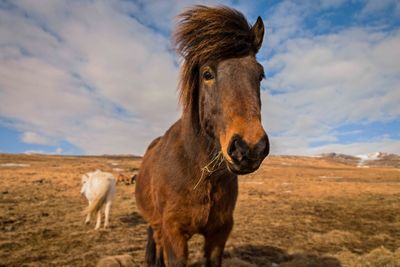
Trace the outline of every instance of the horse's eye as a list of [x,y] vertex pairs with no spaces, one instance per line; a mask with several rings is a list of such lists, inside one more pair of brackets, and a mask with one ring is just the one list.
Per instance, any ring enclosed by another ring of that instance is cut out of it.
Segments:
[[204,81],[205,80],[210,80],[214,79],[214,78],[213,74],[209,71],[205,71],[203,74]]

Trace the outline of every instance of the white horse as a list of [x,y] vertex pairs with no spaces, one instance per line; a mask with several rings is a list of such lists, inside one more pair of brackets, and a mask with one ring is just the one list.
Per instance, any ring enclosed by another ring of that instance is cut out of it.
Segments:
[[87,216],[85,222],[87,225],[90,221],[91,217],[92,216],[97,213],[97,222],[95,228],[96,230],[100,228],[101,222],[101,209],[105,204],[105,219],[104,228],[107,228],[109,224],[109,217],[112,200],[114,196],[115,192],[116,185],[116,181],[113,174],[96,170],[96,171],[87,173],[82,176],[82,183],[81,194],[84,194],[88,200],[89,204],[88,208],[84,211]]

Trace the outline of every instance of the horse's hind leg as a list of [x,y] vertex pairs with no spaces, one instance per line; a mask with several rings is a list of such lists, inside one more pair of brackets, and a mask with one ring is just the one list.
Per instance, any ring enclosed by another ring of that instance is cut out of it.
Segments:
[[148,237],[146,251],[146,258],[147,266],[152,267],[165,267],[163,256],[163,250],[162,252],[161,242],[157,242],[160,244],[156,244],[156,242],[154,236],[156,236],[157,240],[160,240],[158,231],[155,233],[150,225],[147,230]]
[[[89,224],[91,219],[91,215],[92,214],[88,213],[85,220],[85,224]],[[89,203],[89,207],[91,203],[91,202],[90,200]]]
[[147,233],[147,241],[145,257],[147,265],[148,266],[155,266],[156,258],[156,245],[153,236],[153,231],[151,227],[152,226],[148,226]]
[[97,214],[97,220],[95,228],[95,230],[98,230],[100,228],[101,224],[101,211],[99,210]]
[[105,209],[105,219],[104,228],[107,228],[109,225],[109,218],[111,206],[112,202],[110,201],[109,200],[106,204]]

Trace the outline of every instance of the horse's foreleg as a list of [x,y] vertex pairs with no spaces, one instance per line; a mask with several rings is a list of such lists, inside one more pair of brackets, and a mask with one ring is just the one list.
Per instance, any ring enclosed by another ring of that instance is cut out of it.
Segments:
[[179,225],[172,223],[164,223],[162,228],[163,250],[164,258],[166,262],[168,267],[182,267],[187,266],[188,250],[187,239],[183,233],[179,229]]
[[97,220],[95,228],[95,230],[98,230],[100,228],[101,224],[101,211],[99,210],[97,214]]
[[107,228],[109,225],[109,218],[111,206],[112,202],[110,201],[109,200],[106,204],[105,209],[105,219],[104,228]]
[[233,220],[228,223],[224,225],[224,226],[205,235],[205,241],[204,252],[206,261],[205,266],[208,267],[220,267],[222,263],[222,260],[225,244],[232,229],[233,225]]

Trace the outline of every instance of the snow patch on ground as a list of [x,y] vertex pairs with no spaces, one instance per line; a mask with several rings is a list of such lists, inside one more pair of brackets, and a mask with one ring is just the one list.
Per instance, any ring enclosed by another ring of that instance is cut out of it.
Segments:
[[322,175],[324,176],[318,176],[319,178],[326,179],[337,179],[342,178],[344,177],[338,176],[328,176]]
[[258,181],[240,181],[240,183],[247,184],[255,184],[259,185],[264,184],[264,182]]
[[379,160],[387,154],[380,152],[375,152],[377,153],[364,154],[355,156],[359,158],[359,163],[358,161],[357,167],[362,168],[370,168],[368,167],[370,166],[366,165],[367,161]]
[[31,164],[27,164],[13,163],[2,163],[4,164],[0,164],[1,167],[29,167],[30,165]]

